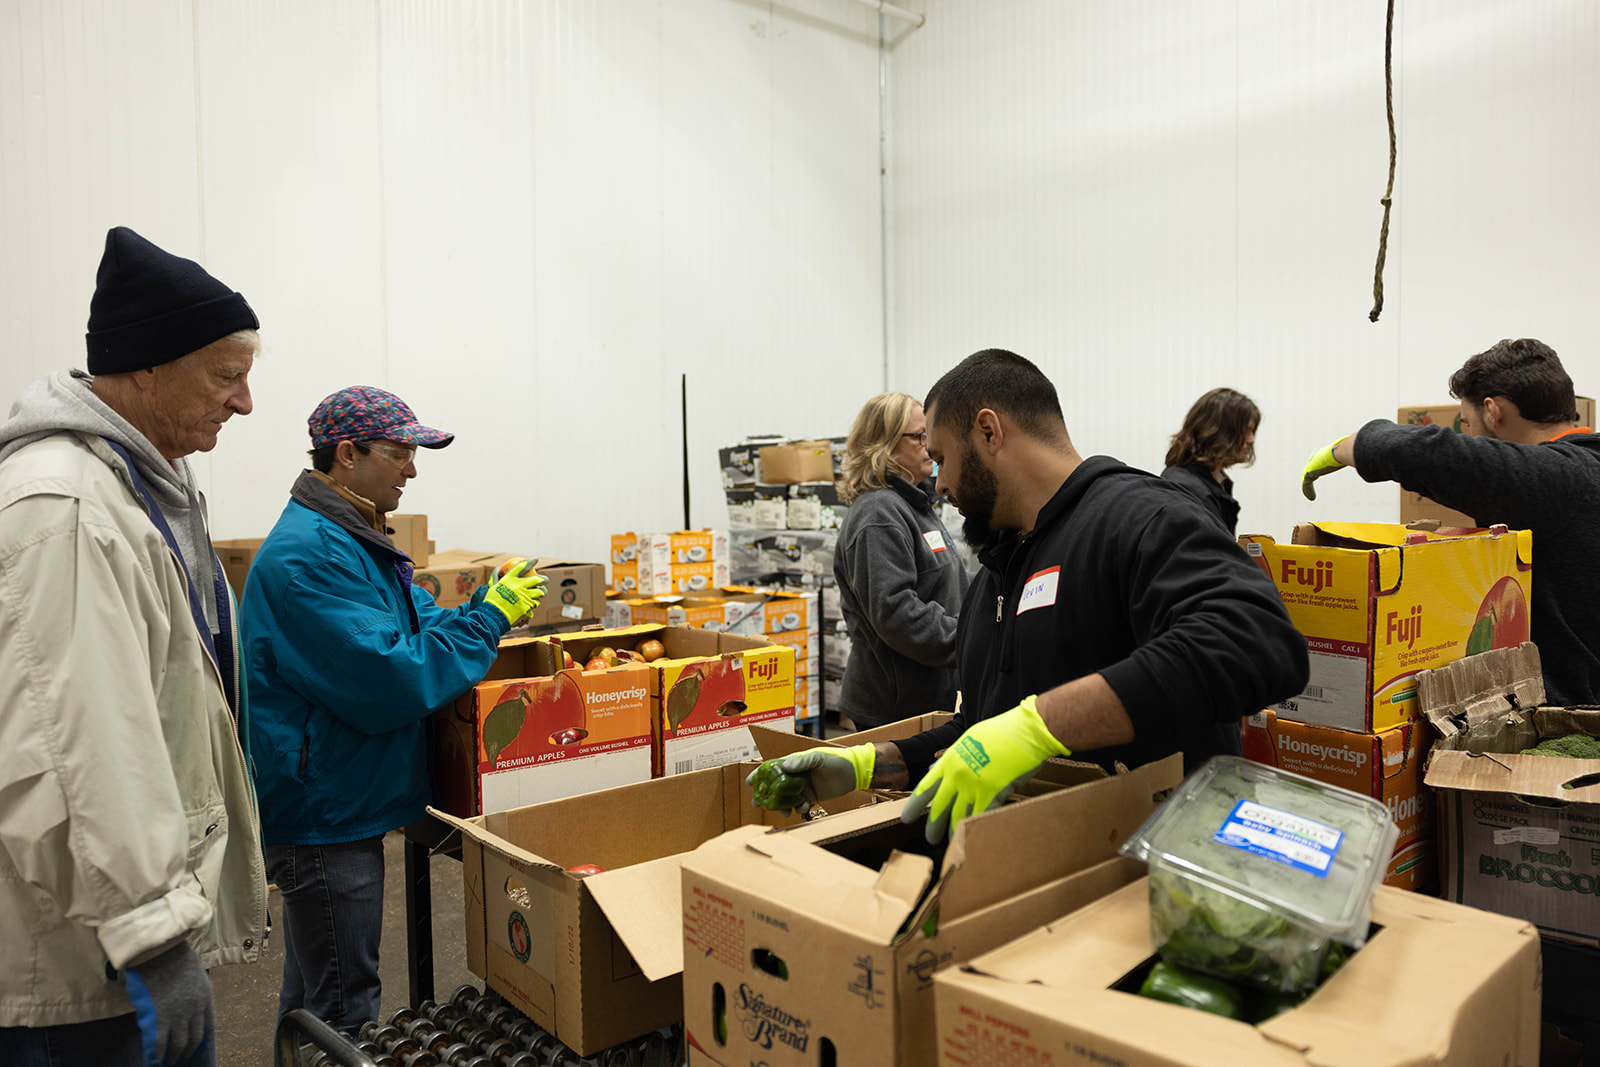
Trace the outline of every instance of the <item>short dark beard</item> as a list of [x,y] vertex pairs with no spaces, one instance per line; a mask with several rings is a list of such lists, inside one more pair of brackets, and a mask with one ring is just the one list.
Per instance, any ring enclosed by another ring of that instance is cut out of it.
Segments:
[[970,546],[978,550],[991,539],[993,514],[997,496],[997,481],[993,472],[982,461],[976,449],[970,442],[964,441],[961,458],[961,481],[956,487],[956,501],[963,515],[962,537]]

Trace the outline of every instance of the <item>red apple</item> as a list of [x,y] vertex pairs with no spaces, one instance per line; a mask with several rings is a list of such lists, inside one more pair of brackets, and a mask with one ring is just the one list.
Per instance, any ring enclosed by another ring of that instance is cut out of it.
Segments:
[[580,864],[567,868],[568,873],[572,873],[579,876],[583,876],[605,872],[605,868],[592,864]]
[[[524,557],[514,557],[502,563],[498,569],[497,577],[503,578],[515,568],[527,565],[529,570],[533,569],[530,561]],[[525,575],[528,571],[518,570],[519,577]]]
[[1467,643],[1466,654],[1471,655],[1492,649],[1514,648],[1530,639],[1530,613],[1523,590],[1514,576],[1504,576],[1488,592],[1479,609]]
[[662,642],[655,639],[647,639],[639,643],[637,650],[646,662],[653,661],[664,655],[665,650]]
[[596,655],[587,661],[584,669],[588,671],[605,670],[610,666],[605,660]]
[[563,650],[562,654],[563,658],[563,667],[569,669],[576,666],[575,660],[570,653]]

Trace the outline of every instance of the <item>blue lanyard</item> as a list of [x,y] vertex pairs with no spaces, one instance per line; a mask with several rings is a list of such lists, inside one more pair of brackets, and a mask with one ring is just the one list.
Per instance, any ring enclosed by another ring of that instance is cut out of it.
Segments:
[[[125,462],[135,488],[145,501],[150,518],[167,543],[184,577],[188,590],[188,603],[195,627],[223,682],[223,688],[231,709],[235,703],[235,696],[227,682],[230,673],[224,673],[221,661],[193,581],[189,573],[170,527],[128,453],[121,444],[106,438],[107,443]],[[226,636],[231,633],[230,601],[226,593],[215,586],[224,580],[220,565],[214,569],[214,594],[218,612],[221,635]]]

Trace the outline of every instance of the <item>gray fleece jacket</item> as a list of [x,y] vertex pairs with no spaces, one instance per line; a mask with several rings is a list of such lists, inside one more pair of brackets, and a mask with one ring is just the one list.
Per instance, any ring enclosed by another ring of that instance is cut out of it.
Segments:
[[933,711],[953,709],[955,693],[955,640],[959,607],[970,580],[948,533],[922,490],[901,477],[891,477],[889,487],[865,492],[851,504],[836,544],[834,570],[852,649],[841,691],[840,710],[861,729]]

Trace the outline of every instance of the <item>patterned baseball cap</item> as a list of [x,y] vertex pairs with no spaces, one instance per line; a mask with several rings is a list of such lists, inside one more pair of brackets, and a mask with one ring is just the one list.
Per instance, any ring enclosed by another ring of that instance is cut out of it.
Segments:
[[356,386],[343,389],[323,399],[308,419],[313,448],[324,448],[345,440],[388,440],[431,448],[443,448],[452,442],[454,435],[420,424],[411,409],[395,395],[374,387]]

